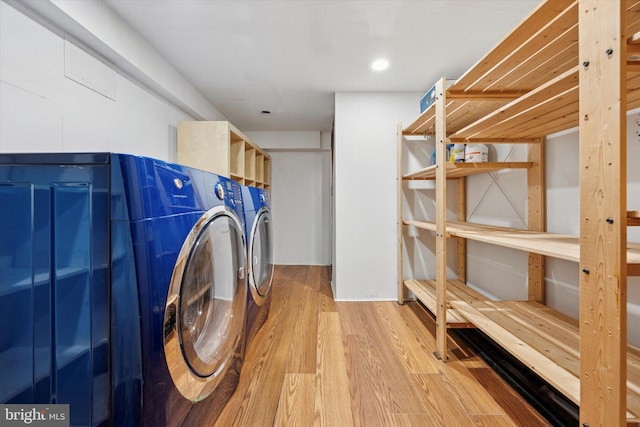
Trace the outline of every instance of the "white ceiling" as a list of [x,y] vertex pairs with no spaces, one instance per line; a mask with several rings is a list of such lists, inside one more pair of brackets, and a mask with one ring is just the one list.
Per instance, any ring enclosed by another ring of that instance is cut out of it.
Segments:
[[[503,38],[538,4],[538,0],[103,0],[178,70],[221,112],[241,130],[250,131],[331,130],[333,121],[335,92],[426,92],[439,77],[457,78]],[[375,73],[370,68],[371,61],[379,57],[387,57],[391,64],[387,71]],[[271,111],[270,115],[261,114],[262,109]]]

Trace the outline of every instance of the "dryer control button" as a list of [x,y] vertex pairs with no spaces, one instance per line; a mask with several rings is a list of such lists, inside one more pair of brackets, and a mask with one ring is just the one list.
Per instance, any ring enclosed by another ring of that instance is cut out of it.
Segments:
[[219,200],[224,200],[225,192],[223,185],[221,183],[217,183],[214,188],[215,193]]

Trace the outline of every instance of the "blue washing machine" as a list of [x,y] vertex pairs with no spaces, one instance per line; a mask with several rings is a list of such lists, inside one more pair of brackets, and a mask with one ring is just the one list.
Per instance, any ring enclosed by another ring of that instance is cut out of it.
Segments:
[[242,194],[244,207],[245,231],[247,238],[248,282],[249,288],[247,308],[247,342],[250,342],[268,317],[272,298],[271,288],[273,279],[273,240],[271,210],[269,194],[265,189],[248,186],[242,186]]
[[159,426],[202,425],[215,419],[237,387],[246,343],[246,262],[241,186],[228,179],[198,170],[147,158],[106,153],[61,154],[0,154],[0,204],[13,208],[0,210],[0,313],[4,327],[0,337],[0,404],[69,404],[71,425]]

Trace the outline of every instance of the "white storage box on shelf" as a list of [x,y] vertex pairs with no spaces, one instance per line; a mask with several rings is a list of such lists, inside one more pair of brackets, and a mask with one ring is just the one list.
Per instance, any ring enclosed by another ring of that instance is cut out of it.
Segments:
[[467,144],[464,150],[464,162],[488,162],[488,146],[485,144]]

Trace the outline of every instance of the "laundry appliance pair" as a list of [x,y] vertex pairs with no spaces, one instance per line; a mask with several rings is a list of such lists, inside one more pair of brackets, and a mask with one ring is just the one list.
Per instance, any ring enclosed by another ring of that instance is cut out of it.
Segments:
[[70,425],[97,426],[146,426],[211,425],[237,387],[246,346],[248,292],[244,220],[240,185],[229,179],[195,169],[143,157],[108,153],[0,154],[0,313],[1,323],[5,326],[0,334],[0,404],[37,405],[69,404]]

